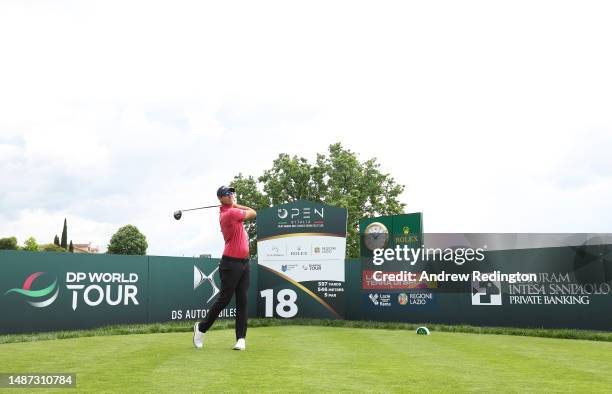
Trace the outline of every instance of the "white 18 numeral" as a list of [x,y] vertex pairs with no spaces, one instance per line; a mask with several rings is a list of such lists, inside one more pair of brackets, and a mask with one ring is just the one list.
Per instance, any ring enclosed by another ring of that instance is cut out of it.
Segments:
[[[277,294],[277,299],[278,303],[276,307],[276,314],[283,318],[290,318],[296,316],[299,309],[295,303],[297,299],[297,294],[294,290],[288,289],[282,289]],[[260,292],[261,297],[265,298],[265,317],[273,317],[273,289],[267,289]],[[288,307],[288,311],[284,309]]]

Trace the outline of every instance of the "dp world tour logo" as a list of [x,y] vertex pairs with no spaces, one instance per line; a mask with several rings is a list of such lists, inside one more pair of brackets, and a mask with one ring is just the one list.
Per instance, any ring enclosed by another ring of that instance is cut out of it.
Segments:
[[194,286],[194,290],[196,289],[206,281],[210,282],[212,289],[212,293],[210,297],[207,301],[207,303],[211,301],[220,291],[217,286],[214,280],[214,274],[218,271],[219,267],[215,268],[209,275],[205,275],[199,268],[194,265],[194,280],[193,284]]
[[34,281],[40,276],[44,274],[44,272],[35,272],[26,278],[22,288],[14,288],[5,292],[5,295],[12,293],[18,293],[33,299],[42,299],[52,294],[50,297],[42,301],[26,301],[32,306],[41,308],[49,306],[58,298],[59,288],[57,285],[57,277],[52,284],[45,288],[37,290],[32,290],[31,288]]

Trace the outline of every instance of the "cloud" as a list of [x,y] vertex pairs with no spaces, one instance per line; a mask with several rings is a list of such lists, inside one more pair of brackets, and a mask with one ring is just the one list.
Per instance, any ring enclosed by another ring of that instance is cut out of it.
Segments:
[[222,248],[215,211],[194,212],[177,222],[170,216],[174,210],[215,203],[214,191],[238,173],[258,175],[282,152],[313,158],[337,140],[367,159],[374,156],[407,189],[402,197],[409,211],[424,211],[425,231],[609,231],[612,161],[610,157],[612,68],[611,42],[610,7],[605,1],[582,4],[543,2],[500,4],[485,2],[404,3],[313,2],[300,6],[283,2],[126,2],[4,2],[0,7],[0,34],[4,59],[0,71],[0,235],[52,237],[65,216],[75,227],[74,236],[104,247],[115,230],[128,222],[137,225],[149,239],[150,253],[178,255],[219,254]]
[[[5,236],[14,235],[18,235],[18,241],[21,245],[28,237],[33,236],[39,244],[53,243],[55,234],[61,237],[63,228],[64,218],[61,212],[50,212],[38,209],[25,209],[20,211],[17,217],[11,221],[11,225],[10,229],[4,226],[6,221],[2,220],[2,226],[0,230]],[[87,243],[91,241],[95,244],[101,235],[110,238],[113,232],[114,225],[98,221],[94,221],[81,217],[73,216],[68,219],[68,242],[73,239],[73,243]],[[104,251],[106,245],[101,245]]]

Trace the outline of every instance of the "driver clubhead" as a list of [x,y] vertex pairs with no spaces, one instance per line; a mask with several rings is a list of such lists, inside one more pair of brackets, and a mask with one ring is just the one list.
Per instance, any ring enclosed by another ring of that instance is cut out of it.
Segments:
[[175,211],[173,215],[176,220],[180,220],[182,216],[182,211],[178,210],[179,211]]

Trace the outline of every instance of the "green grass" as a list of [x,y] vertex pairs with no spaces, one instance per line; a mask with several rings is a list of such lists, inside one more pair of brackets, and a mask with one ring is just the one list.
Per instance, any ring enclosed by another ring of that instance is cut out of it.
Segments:
[[[60,340],[7,343],[0,345],[0,372],[76,372],[78,391],[135,392],[219,392],[223,391],[308,392],[368,391],[383,392],[464,392],[468,391],[491,392],[608,392],[612,386],[612,343],[604,342],[501,335],[458,333],[433,331],[431,336],[418,336],[412,331],[393,329],[336,327],[293,325],[250,328],[245,352],[232,351],[234,332],[228,328],[208,332],[204,349],[194,350],[189,332],[173,332],[152,334],[92,336]],[[184,328],[179,323],[170,328]]]
[[[426,325],[431,331],[442,332],[453,332],[504,335],[528,336],[550,338],[576,339],[612,342],[612,332],[588,330],[532,328],[486,327],[463,325],[449,325],[425,323],[416,324],[412,323],[361,321],[339,320],[329,320],[301,318],[299,319],[249,319],[249,327],[264,327],[294,325],[319,326],[354,328],[371,328],[395,330],[414,330],[419,326]],[[7,343],[76,338],[82,337],[116,335],[181,332],[187,332],[192,329],[193,321],[158,323],[108,326],[87,330],[60,331],[25,334],[16,334],[0,335],[0,344]],[[234,320],[218,320],[211,329],[225,329],[234,327]]]

